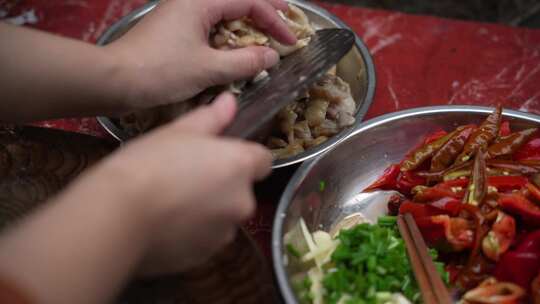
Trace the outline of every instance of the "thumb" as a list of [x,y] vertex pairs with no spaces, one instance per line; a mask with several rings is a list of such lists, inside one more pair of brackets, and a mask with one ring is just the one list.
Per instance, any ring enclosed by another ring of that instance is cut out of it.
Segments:
[[235,97],[229,93],[220,94],[210,106],[203,106],[182,117],[175,122],[173,128],[189,132],[205,134],[219,134],[233,119],[235,115],[237,107]]
[[216,81],[215,85],[227,84],[239,80],[248,79],[255,76],[262,71],[276,65],[279,61],[279,54],[271,48],[256,46],[251,47],[241,48],[233,50],[216,50],[213,57],[217,61],[214,65],[217,70],[214,74],[219,76],[219,78],[214,80]]

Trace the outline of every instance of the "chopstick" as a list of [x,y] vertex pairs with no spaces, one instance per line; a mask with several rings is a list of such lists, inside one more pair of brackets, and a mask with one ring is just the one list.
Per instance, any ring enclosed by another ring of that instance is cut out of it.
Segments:
[[434,264],[428,253],[428,249],[418,228],[411,214],[399,215],[397,223],[399,230],[404,240],[412,267],[423,297],[424,303],[429,304],[452,304],[452,300],[448,291],[436,269]]

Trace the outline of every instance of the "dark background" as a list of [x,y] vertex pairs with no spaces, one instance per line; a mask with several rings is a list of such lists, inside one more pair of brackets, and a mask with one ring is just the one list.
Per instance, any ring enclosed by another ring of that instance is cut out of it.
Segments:
[[429,15],[466,20],[471,20],[498,23],[514,26],[518,26],[540,28],[540,0],[323,0],[324,2],[337,3],[383,9],[396,10],[408,13]]

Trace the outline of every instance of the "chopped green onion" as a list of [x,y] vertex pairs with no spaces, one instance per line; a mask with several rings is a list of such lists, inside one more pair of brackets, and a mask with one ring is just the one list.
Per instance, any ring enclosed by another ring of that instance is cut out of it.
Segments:
[[320,192],[324,192],[324,191],[326,187],[326,185],[325,181],[320,181],[319,184],[319,190]]
[[382,226],[386,226],[391,227],[395,226],[397,222],[397,217],[395,216],[383,216],[378,218],[378,225]]
[[[322,279],[324,303],[334,304],[341,303],[355,303],[377,304],[384,303],[383,299],[396,294],[401,294],[413,303],[421,303],[421,296],[419,288],[415,280],[413,271],[408,258],[405,244],[397,228],[397,218],[392,216],[382,216],[375,225],[364,223],[347,230],[342,230],[337,237],[339,244],[331,256],[332,271],[326,270]],[[445,281],[449,274],[444,271],[444,265],[436,261],[436,267]],[[436,250],[430,250],[431,257],[436,260],[438,255]],[[341,299],[347,299],[340,302]]]

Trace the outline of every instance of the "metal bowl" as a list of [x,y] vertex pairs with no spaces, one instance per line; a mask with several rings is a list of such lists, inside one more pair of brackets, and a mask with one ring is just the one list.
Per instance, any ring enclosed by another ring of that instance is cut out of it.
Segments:
[[[357,111],[355,117],[358,125],[361,122],[369,107],[373,98],[375,87],[375,72],[372,59],[366,46],[357,35],[355,43],[355,47],[339,62],[337,69],[337,74],[350,84],[352,93],[357,105]],[[345,23],[335,16],[331,14],[317,5],[300,0],[287,0],[292,4],[296,5],[304,11],[317,29],[328,28],[341,28],[350,29]],[[156,6],[158,2],[153,2],[145,5],[139,9],[126,16],[109,28],[100,38],[97,43],[99,45],[105,45],[120,37]],[[274,160],[273,168],[283,167],[309,159],[327,150],[345,138],[356,126],[351,126],[332,137],[326,142],[293,157],[282,159]],[[127,140],[131,137],[108,117],[98,117],[98,121],[113,137],[122,142]]]
[[[484,107],[460,106],[443,106],[420,108],[388,114],[363,123],[336,147],[314,159],[304,163],[296,172],[287,186],[280,200],[273,227],[272,246],[273,263],[281,292],[286,303],[297,303],[289,278],[297,273],[293,266],[285,262],[290,260],[282,242],[284,234],[292,229],[302,217],[311,231],[320,229],[330,231],[339,220],[352,213],[361,212],[369,218],[386,211],[386,206],[364,205],[355,204],[355,197],[378,177],[391,164],[399,162],[404,156],[423,136],[441,129],[450,130],[458,126],[473,123],[480,123],[493,109]],[[504,119],[510,121],[513,129],[522,129],[540,126],[540,116],[514,111],[503,111]],[[325,181],[324,191],[320,190],[320,181]]]

